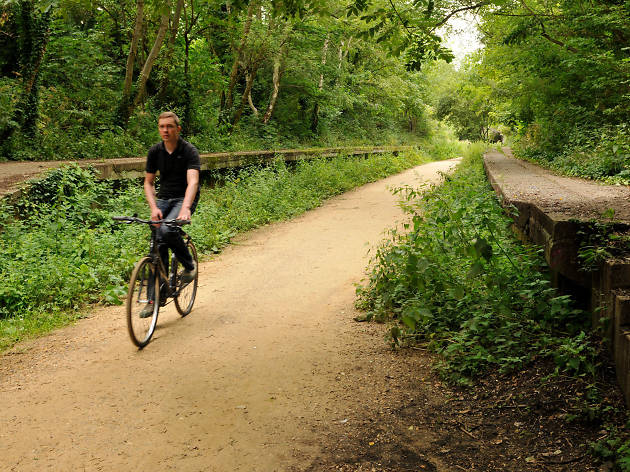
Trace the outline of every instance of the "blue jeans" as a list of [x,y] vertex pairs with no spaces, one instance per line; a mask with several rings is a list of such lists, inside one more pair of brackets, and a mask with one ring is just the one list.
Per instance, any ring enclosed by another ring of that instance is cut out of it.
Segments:
[[[194,261],[178,228],[174,228],[166,225],[160,225],[157,231],[158,248],[167,273],[169,269],[168,249],[171,249],[179,261],[186,270],[192,270],[194,267]],[[174,219],[178,216],[183,204],[183,198],[175,198],[173,199],[157,199],[157,205],[162,213],[164,219]],[[197,200],[195,200],[191,208],[191,215],[194,211],[197,204]]]

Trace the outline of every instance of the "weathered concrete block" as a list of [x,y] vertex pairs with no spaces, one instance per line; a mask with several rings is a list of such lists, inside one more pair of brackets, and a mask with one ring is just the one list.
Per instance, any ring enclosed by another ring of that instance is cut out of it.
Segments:
[[619,341],[619,352],[618,357],[615,358],[616,372],[617,379],[621,388],[624,393],[626,404],[630,405],[630,332],[625,332],[620,334]]
[[495,151],[490,151],[485,155],[484,162],[488,179],[505,206],[508,201],[519,201],[515,206],[520,210],[514,224],[520,235],[525,236],[532,242],[543,247],[546,260],[550,266],[554,285],[580,299],[591,309],[593,326],[599,326],[603,317],[609,320],[606,334],[611,343],[619,383],[630,405],[630,263],[611,261],[602,264],[598,269],[589,272],[581,268],[578,255],[580,248],[580,232],[595,231],[592,221],[600,219],[603,211],[613,207],[620,221],[613,224],[614,231],[627,231],[630,227],[630,215],[625,207],[614,204],[619,201],[628,201],[628,188],[609,187],[603,192],[601,185],[585,182],[578,183],[552,174],[531,164],[513,159]]
[[602,296],[602,292],[600,289],[601,281],[601,272],[598,271],[597,273],[593,274],[592,278],[591,293],[591,302],[590,300],[589,308],[593,316],[593,325],[597,324],[596,323],[596,317],[599,310],[603,303]]
[[618,291],[615,295],[615,317],[616,321],[619,326],[627,327],[628,330],[630,330],[630,291],[626,290]]
[[602,290],[607,291],[614,290],[620,288],[630,287],[630,264],[621,262],[611,261],[607,261],[603,266],[603,281]]

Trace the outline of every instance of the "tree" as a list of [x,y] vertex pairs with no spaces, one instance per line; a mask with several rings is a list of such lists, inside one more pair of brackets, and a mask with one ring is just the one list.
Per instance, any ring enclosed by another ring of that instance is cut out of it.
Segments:
[[15,110],[15,122],[20,126],[23,133],[31,137],[35,136],[37,121],[39,114],[39,82],[40,72],[49,38],[52,9],[51,4],[41,12],[32,0],[18,0],[16,4],[16,20],[21,82],[22,80],[22,88],[20,98]]
[[[137,0],[136,9],[136,18],[127,61],[122,99],[119,108],[119,116],[121,124],[126,125],[130,116],[136,107],[144,101],[146,92],[146,85],[161,48],[169,26],[169,19],[172,24],[178,25],[183,6],[181,0],[177,0],[175,11],[171,12],[171,1],[167,0],[158,12],[159,16],[159,22],[153,43],[140,72],[137,82],[135,94],[132,94],[132,88],[133,76],[139,43],[142,35],[145,12],[145,5],[144,0]],[[173,25],[171,34],[176,36],[178,27]]]
[[[425,2],[379,1],[354,0],[349,7],[349,14],[360,16],[367,23],[365,33],[389,44],[393,54],[404,52],[409,67],[416,69],[434,59],[445,58],[436,31],[461,11],[474,11],[480,19],[486,50],[477,69],[479,76],[493,80],[496,84],[492,97],[502,96],[504,101],[494,100],[494,115],[503,117],[504,121],[525,133],[530,126],[538,129],[536,145],[557,150],[563,147],[573,132],[580,134],[580,129],[622,126],[630,117],[630,32],[630,4],[606,0],[598,0],[586,3],[581,0],[561,0],[557,3],[538,0],[486,0],[472,3],[467,0],[442,0]],[[477,101],[461,96],[459,100],[445,99],[441,106],[460,104],[474,105]],[[479,102],[478,114],[485,117],[484,102]]]
[[[406,36],[401,32],[393,32],[391,38],[377,42],[378,37],[365,34],[365,23],[357,16],[346,17],[347,1],[213,0],[60,0],[51,12],[45,49],[31,48],[34,75],[12,65],[26,48],[18,40],[18,5],[26,0],[5,1],[0,12],[0,105],[0,133],[7,138],[10,129],[17,131],[15,139],[3,140],[4,155],[36,160],[42,155],[65,157],[96,157],[142,153],[155,138],[154,117],[163,109],[173,109],[183,118],[187,137],[206,150],[229,145],[230,139],[275,144],[274,138],[295,142],[378,139],[383,133],[411,129],[420,132],[425,129],[422,73],[404,69],[405,55],[388,55]],[[20,117],[18,112],[29,109],[37,112],[36,127]],[[38,108],[23,106],[24,90],[37,99]],[[33,0],[33,18],[41,17],[44,0]],[[35,139],[21,139],[22,132],[37,129]]]

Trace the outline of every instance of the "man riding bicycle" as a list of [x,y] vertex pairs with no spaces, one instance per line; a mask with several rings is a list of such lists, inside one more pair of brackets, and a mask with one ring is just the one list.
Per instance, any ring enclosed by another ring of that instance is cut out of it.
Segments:
[[[151,220],[169,219],[190,220],[199,200],[199,176],[201,163],[198,151],[194,146],[180,137],[181,128],[179,119],[174,112],[163,112],[158,118],[158,128],[162,141],[149,149],[146,163],[144,185],[145,196],[151,210]],[[160,255],[166,269],[168,272],[168,249],[170,248],[185,269],[181,277],[182,283],[188,283],[194,280],[198,269],[179,231],[166,225],[160,225],[157,231]],[[147,304],[140,316],[149,318],[153,312],[152,304]],[[156,197],[155,181],[158,170],[160,174],[159,192]]]

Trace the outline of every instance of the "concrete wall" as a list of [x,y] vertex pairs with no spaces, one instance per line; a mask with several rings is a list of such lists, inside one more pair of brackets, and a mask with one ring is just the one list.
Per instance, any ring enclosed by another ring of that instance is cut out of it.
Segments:
[[[343,156],[365,156],[388,153],[395,153],[412,150],[412,146],[399,146],[397,147],[360,148],[336,148],[292,150],[248,151],[201,154],[202,171],[207,170],[242,167],[250,165],[271,163],[276,159],[282,159],[288,162],[309,159]],[[116,159],[87,164],[92,165],[99,171],[101,178],[119,178],[140,177],[144,175],[145,157],[138,158]]]
[[[569,293],[591,311],[593,327],[597,327],[603,322],[606,327],[611,350],[615,361],[617,378],[626,398],[626,402],[630,406],[630,263],[619,261],[606,261],[596,270],[589,272],[580,269],[578,255],[580,237],[578,233],[592,230],[592,223],[562,214],[556,214],[552,211],[541,209],[535,202],[518,200],[512,197],[508,199],[496,175],[486,165],[486,173],[495,191],[503,201],[506,211],[510,212],[510,207],[515,207],[517,212],[514,216],[514,228],[521,239],[532,242],[543,247],[546,260],[552,272],[552,283],[564,293]],[[616,224],[616,229],[625,230],[629,229],[628,225]]]
[[[410,151],[416,148],[412,146],[385,146],[381,147],[358,147],[324,148],[293,150],[245,151],[201,154],[202,171],[229,168],[234,168],[258,164],[269,164],[278,158],[290,162],[308,159],[327,158],[342,156],[365,156],[389,153],[396,155],[400,152]],[[10,177],[11,185],[6,191],[0,192],[0,197],[5,197],[11,199],[19,198],[23,190],[23,179],[35,180],[46,171],[67,164],[76,164],[82,167],[92,167],[96,169],[100,178],[105,179],[114,179],[137,178],[143,177],[146,157],[132,157],[103,160],[93,160],[37,162],[32,163],[33,170],[24,169],[21,173]]]

